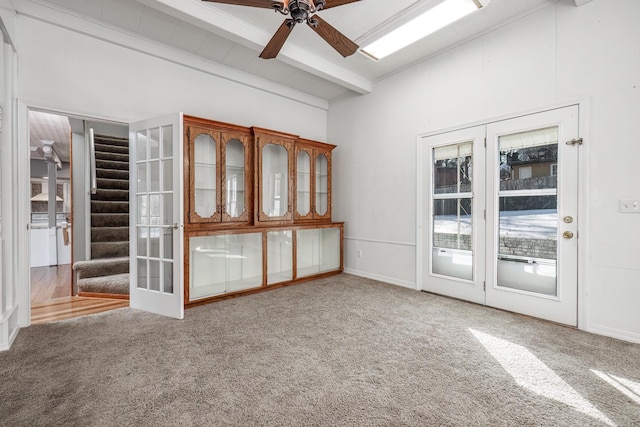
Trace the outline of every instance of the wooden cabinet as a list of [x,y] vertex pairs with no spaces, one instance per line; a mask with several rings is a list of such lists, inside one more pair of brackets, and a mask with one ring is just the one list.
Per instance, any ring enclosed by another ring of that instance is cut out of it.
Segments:
[[331,153],[335,146],[299,138],[295,135],[259,128],[246,128],[189,116],[184,116],[184,150],[185,208],[187,219],[184,229],[185,306],[192,306],[219,299],[291,284],[296,282],[343,272],[343,223],[331,223]]
[[252,173],[252,141],[250,129],[191,117],[185,116],[184,130],[185,134],[185,178],[188,183],[186,192],[187,222],[193,224],[238,223],[248,224],[253,220]]
[[306,221],[331,220],[331,152],[336,146],[328,144],[302,139],[297,139],[295,146],[295,157],[296,165],[294,185],[295,189],[295,206],[294,215],[295,221]]
[[255,179],[255,192],[257,196],[255,202],[255,224],[287,224],[293,221],[294,154],[294,146],[297,136],[259,128],[253,128],[255,143],[256,158],[254,179]]

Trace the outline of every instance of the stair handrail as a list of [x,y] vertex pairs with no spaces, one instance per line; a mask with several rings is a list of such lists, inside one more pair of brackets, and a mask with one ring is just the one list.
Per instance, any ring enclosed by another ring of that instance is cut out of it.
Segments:
[[97,181],[96,166],[95,147],[94,136],[94,132],[93,128],[89,128],[89,136],[90,158],[90,188],[91,194],[97,194]]

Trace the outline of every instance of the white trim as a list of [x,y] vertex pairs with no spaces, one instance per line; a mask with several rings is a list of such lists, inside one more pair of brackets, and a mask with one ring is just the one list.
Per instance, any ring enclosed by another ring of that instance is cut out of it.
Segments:
[[349,240],[367,242],[384,244],[388,244],[402,246],[415,247],[417,243],[402,242],[394,241],[382,240],[372,239],[360,238],[349,236],[345,236],[344,238],[345,240]]
[[414,283],[389,277],[387,276],[379,275],[354,269],[345,268],[344,272],[353,275],[383,282],[390,284],[399,286],[413,290],[419,290]]
[[307,105],[328,111],[329,104],[327,100],[316,97],[289,87],[197,56],[146,38],[141,36],[129,33],[122,29],[87,17],[81,17],[58,8],[52,4],[45,4],[33,0],[19,2],[17,11],[18,15],[26,17],[50,24],[140,53],[154,57],[214,76],[218,77]]
[[17,212],[18,216],[15,220],[18,237],[17,248],[17,259],[18,292],[19,296],[18,301],[19,308],[18,321],[21,327],[25,327],[31,325],[31,309],[30,292],[31,288],[30,253],[30,237],[28,227],[30,215],[30,165],[29,160],[30,156],[28,132],[28,117],[29,111],[27,105],[18,100],[17,111],[17,143],[18,150],[17,157],[18,161],[16,186],[18,190],[17,201]]
[[585,328],[579,328],[585,330],[588,332],[611,337],[629,342],[636,343],[640,344],[640,334],[618,329],[600,325],[594,324],[588,326]]
[[587,295],[589,287],[589,280],[587,272],[588,267],[587,262],[588,258],[587,253],[588,243],[589,237],[587,232],[590,219],[588,205],[589,194],[587,190],[590,187],[591,175],[588,161],[590,148],[590,126],[589,122],[591,101],[590,97],[584,97],[578,104],[579,136],[583,138],[583,145],[579,146],[578,163],[579,176],[578,181],[578,215],[579,221],[577,226],[578,232],[578,267],[577,271],[578,279],[578,300],[577,304],[578,317],[577,321],[579,329],[586,330],[588,315]]

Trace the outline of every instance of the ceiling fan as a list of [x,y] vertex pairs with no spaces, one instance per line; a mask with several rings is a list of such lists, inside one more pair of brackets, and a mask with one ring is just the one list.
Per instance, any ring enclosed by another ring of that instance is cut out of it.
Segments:
[[271,59],[277,56],[295,25],[305,22],[311,28],[344,57],[349,56],[356,52],[359,46],[315,14],[320,10],[352,3],[361,0],[283,0],[279,1],[271,0],[202,0],[211,2],[272,9],[290,17],[284,21],[259,56],[264,59]]

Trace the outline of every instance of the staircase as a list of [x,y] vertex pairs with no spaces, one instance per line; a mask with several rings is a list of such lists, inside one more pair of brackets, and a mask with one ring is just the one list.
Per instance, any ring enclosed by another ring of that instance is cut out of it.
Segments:
[[74,262],[75,284],[79,296],[99,296],[128,298],[129,290],[129,145],[128,139],[95,135],[94,139],[96,164],[97,192],[91,196],[91,260]]

